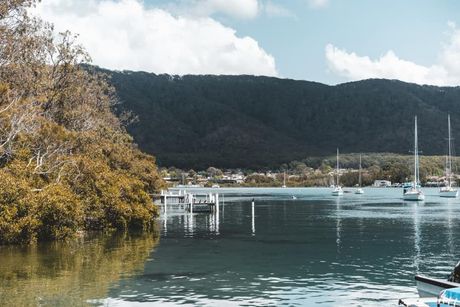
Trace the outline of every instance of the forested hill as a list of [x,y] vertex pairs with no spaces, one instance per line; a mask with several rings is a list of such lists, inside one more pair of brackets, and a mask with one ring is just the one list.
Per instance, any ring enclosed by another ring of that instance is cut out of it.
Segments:
[[331,86],[318,83],[266,77],[244,76],[179,76],[158,75],[141,72],[105,72],[110,74],[124,109],[132,110],[140,119],[129,128],[140,148],[157,156],[159,165],[201,169],[211,166],[234,168],[259,168],[276,166],[284,162],[311,156],[332,155],[338,146],[342,152],[390,152],[407,154],[413,146],[413,127],[414,115],[418,115],[420,147],[424,154],[442,154],[446,153],[447,113],[451,112],[453,136],[460,136],[460,88],[426,86],[404,83],[399,81],[374,79]]

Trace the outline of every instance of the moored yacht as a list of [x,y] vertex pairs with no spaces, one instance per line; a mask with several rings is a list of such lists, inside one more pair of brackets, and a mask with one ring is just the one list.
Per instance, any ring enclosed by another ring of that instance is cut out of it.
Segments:
[[448,153],[446,161],[446,176],[447,182],[446,186],[441,188],[439,194],[441,197],[456,198],[458,195],[458,189],[454,187],[452,187],[452,154],[451,152],[452,150],[451,133],[450,114],[448,114]]
[[425,199],[425,196],[419,186],[419,160],[418,143],[417,120],[417,116],[415,116],[414,127],[414,180],[412,183],[412,187],[408,188],[409,189],[404,189],[403,196],[403,200],[416,201],[421,201]]
[[344,193],[342,188],[339,183],[339,150],[337,147],[337,158],[336,175],[336,184],[333,189],[332,194],[334,196],[340,196]]
[[362,186],[362,176],[361,178],[362,164],[361,166],[362,158],[360,154],[359,165],[359,186],[357,190],[356,189],[355,194],[364,194],[364,191],[361,186]]
[[343,195],[344,191],[343,193],[343,190],[341,186],[335,186],[332,192],[333,197],[334,196],[339,196]]
[[440,197],[451,198],[456,198],[458,195],[458,191],[456,188],[452,187],[445,186],[447,187],[441,187],[440,192]]

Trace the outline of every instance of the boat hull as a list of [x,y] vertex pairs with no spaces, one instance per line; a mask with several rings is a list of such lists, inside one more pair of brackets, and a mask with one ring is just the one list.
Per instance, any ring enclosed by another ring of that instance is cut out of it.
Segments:
[[425,195],[420,191],[409,191],[403,194],[403,198],[404,200],[413,201],[422,201],[425,199]]
[[451,282],[444,280],[437,279],[426,277],[427,276],[416,275],[415,278],[418,292],[420,297],[437,297],[442,290],[452,288],[460,287],[460,283]]
[[439,195],[441,197],[450,198],[454,198],[458,197],[458,190],[456,189],[447,189],[445,190],[441,189]]
[[333,191],[330,193],[334,196],[339,196],[343,195],[344,191],[343,190],[339,185],[339,187],[335,187]]

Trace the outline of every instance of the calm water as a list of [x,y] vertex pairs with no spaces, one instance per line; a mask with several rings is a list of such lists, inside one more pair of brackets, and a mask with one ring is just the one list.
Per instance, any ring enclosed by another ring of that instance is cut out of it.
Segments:
[[[0,248],[0,305],[94,305],[117,306],[179,305],[226,306],[247,305],[272,306],[396,306],[398,298],[416,296],[414,274],[419,273],[444,278],[459,259],[460,199],[451,200],[437,198],[437,189],[426,189],[427,199],[422,203],[402,202],[400,189],[366,189],[366,195],[346,194],[339,198],[330,196],[330,189],[219,189],[225,196],[218,216],[198,214],[192,215],[170,214],[159,222],[159,235],[97,237],[71,243],[58,243],[25,248],[11,247]],[[256,199],[254,208],[251,203],[252,198]]]

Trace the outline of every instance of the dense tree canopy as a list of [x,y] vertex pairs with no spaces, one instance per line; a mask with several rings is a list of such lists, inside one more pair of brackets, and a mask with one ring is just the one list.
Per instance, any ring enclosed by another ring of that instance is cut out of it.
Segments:
[[162,182],[158,175],[154,158],[139,151],[123,127],[123,123],[112,112],[116,103],[115,94],[102,75],[83,69],[80,65],[90,60],[83,48],[75,43],[75,36],[68,32],[62,33],[56,39],[52,26],[27,15],[27,8],[35,2],[30,0],[8,0],[0,2],[0,184],[0,243],[29,242],[39,239],[59,239],[68,237],[83,229],[125,229],[130,227],[148,228],[157,212],[149,195],[160,188]]
[[418,114],[420,147],[424,155],[444,155],[447,149],[447,112],[451,114],[454,139],[460,137],[457,133],[460,122],[460,87],[421,86],[393,80],[367,80],[331,86],[318,83],[266,77],[246,76],[182,76],[158,75],[140,72],[108,72],[124,107],[139,115],[139,121],[128,128],[141,149],[157,156],[160,166],[174,166],[182,168],[205,169],[210,166],[222,168],[247,168],[251,169],[276,168],[281,164],[311,156],[327,156],[335,153],[337,146],[344,153],[388,152],[406,154],[413,148],[413,117]]

